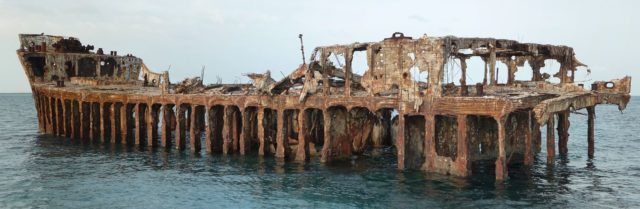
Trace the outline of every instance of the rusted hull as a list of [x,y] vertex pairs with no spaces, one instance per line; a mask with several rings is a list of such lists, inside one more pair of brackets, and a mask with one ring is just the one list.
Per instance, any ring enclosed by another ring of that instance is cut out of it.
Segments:
[[[594,156],[594,134],[595,106],[599,104],[615,104],[624,109],[629,100],[630,77],[608,82],[595,82],[590,91],[572,84],[573,78],[560,74],[561,84],[549,84],[539,72],[540,63],[530,53],[532,47],[549,50],[545,56],[556,59],[566,58],[564,52],[572,52],[571,48],[530,45],[523,48],[519,43],[490,39],[413,39],[395,34],[383,42],[317,48],[313,54],[320,53],[320,60],[305,64],[281,81],[272,80],[269,73],[248,75],[254,80],[254,85],[203,85],[201,79],[186,80],[172,87],[168,80],[168,73],[155,73],[146,69],[142,61],[129,55],[125,56],[94,54],[76,46],[59,47],[66,39],[55,37],[28,36],[22,41],[45,39],[41,47],[18,50],[18,55],[29,78],[38,115],[38,126],[41,132],[66,137],[83,142],[121,144],[143,147],[158,147],[214,153],[245,155],[251,153],[299,161],[317,157],[323,162],[346,160],[373,147],[395,146],[398,169],[419,169],[430,172],[463,176],[470,175],[472,162],[483,160],[495,160],[496,180],[508,179],[508,167],[516,158],[529,167],[542,143],[540,129],[547,125],[547,162],[554,163],[556,132],[559,154],[568,154],[570,112],[586,108],[588,113],[588,157]],[[484,82],[468,87],[463,78],[460,85],[442,83],[443,56],[447,53],[461,61],[462,75],[466,77],[466,58],[479,56],[486,60]],[[351,73],[351,60],[357,50],[367,51],[370,68],[363,76]],[[517,55],[532,62],[534,75],[531,81],[516,81],[513,76],[522,60],[506,58]],[[498,47],[490,47],[486,50],[477,49],[471,55],[449,51],[451,44],[470,47],[482,47],[493,44],[512,50],[523,50],[509,55]],[[498,84],[494,74],[496,60],[509,64],[507,84]],[[426,84],[410,78],[406,74],[412,66],[427,67],[421,70],[430,73]],[[331,52],[346,56],[345,65],[338,68],[327,61]],[[566,59],[561,72],[575,71],[578,62],[573,59]],[[411,59],[403,57],[407,50],[415,55]],[[109,60],[121,63],[110,67]],[[57,51],[50,51],[55,44]],[[87,69],[99,71],[87,73]]]

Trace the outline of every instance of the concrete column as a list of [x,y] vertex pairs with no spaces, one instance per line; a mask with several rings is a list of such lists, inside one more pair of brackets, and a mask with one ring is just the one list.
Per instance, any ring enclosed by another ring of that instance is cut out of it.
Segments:
[[305,130],[306,132],[305,126],[306,120],[305,113],[305,109],[303,108],[299,110],[298,119],[298,142],[297,151],[295,159],[297,161],[303,161],[307,160],[308,144],[308,143],[305,138]]
[[524,133],[525,137],[525,142],[524,161],[524,165],[530,166],[533,165],[533,157],[534,159],[533,152],[532,132],[531,115],[531,111],[527,111],[526,119],[525,124],[526,122],[526,128]]
[[277,114],[277,136],[276,141],[277,145],[276,152],[276,157],[279,158],[284,158],[285,156],[285,147],[284,143],[285,143],[286,132],[284,129],[284,109],[278,109]]
[[[58,135],[67,136],[69,136],[70,127],[67,127],[67,120],[69,120],[69,118],[67,118],[67,111],[67,106],[64,101],[64,99],[60,98],[56,103],[56,105],[61,105],[62,107],[62,121],[60,121],[60,115],[58,117]],[[60,114],[60,110],[59,112],[58,110],[57,114]],[[60,126],[62,123],[62,128],[60,128]],[[59,131],[62,130],[62,132]]]
[[248,133],[247,131],[250,127],[249,120],[250,122],[250,116],[247,112],[245,108],[244,110],[241,110],[241,115],[242,115],[241,119],[242,121],[242,125],[241,132],[239,138],[239,151],[241,155],[245,155],[246,154],[247,134]]
[[175,134],[176,148],[179,150],[184,150],[186,146],[185,135],[184,131],[185,127],[185,112],[183,108],[182,109],[181,104],[177,104],[176,107],[176,114],[177,112],[176,121]]
[[263,109],[262,107],[258,109],[257,117],[258,129],[259,150],[259,155],[262,156],[265,154],[265,145],[264,126],[263,122],[264,118],[264,107]]
[[84,109],[84,104],[82,100],[80,100],[79,102],[78,100],[79,110],[79,139],[85,139],[84,130],[84,125],[86,121],[85,122],[84,112],[83,107]]
[[595,106],[590,106],[592,107],[587,107],[588,117],[588,129],[587,133],[588,145],[588,156],[590,159],[594,157],[594,137],[595,115]]
[[331,118],[329,114],[330,114],[328,109],[324,109],[323,112],[323,123],[324,127],[323,134],[324,139],[321,158],[321,162],[328,162],[330,159],[331,152],[330,147],[331,138],[330,136]]
[[505,133],[506,135],[505,125],[506,119],[499,118],[501,119],[496,119],[498,126],[498,148],[499,150],[497,159],[495,163],[495,169],[496,180],[498,181],[502,181],[507,179],[508,177],[508,171],[506,161],[506,154]]
[[238,152],[239,142],[238,119],[239,119],[235,111],[235,110],[231,112],[231,127],[232,145],[232,149],[234,153],[237,153]]
[[428,171],[434,171],[435,169],[435,158],[437,154],[436,152],[435,143],[435,117],[432,115],[429,114],[425,115],[425,134],[424,149],[423,149],[425,153],[425,169]]
[[171,120],[171,118],[173,114],[171,113],[167,104],[163,104],[161,107],[161,111],[163,118],[161,122],[161,146],[165,148],[169,148],[170,146],[171,129],[169,124]]
[[532,139],[534,143],[535,147],[535,153],[539,153],[541,150],[541,136],[540,125],[535,118],[535,113],[532,113],[530,118],[532,127]]
[[70,101],[70,110],[66,110],[69,111],[70,111],[69,118],[67,118],[70,124],[69,130],[71,139],[76,139],[75,132],[76,127],[75,126],[75,119],[74,101],[72,98]]
[[456,171],[456,175],[461,176],[467,176],[470,174],[469,147],[469,141],[467,131],[466,115],[457,115],[457,123],[458,131],[457,136],[458,140],[457,145],[457,156],[455,161]]
[[490,76],[490,85],[495,85],[496,83],[496,59],[495,46],[490,46],[489,67],[490,71],[489,70]]
[[231,126],[230,128],[231,119],[230,114],[228,114],[229,109],[231,109],[227,107],[229,106],[225,106],[223,112],[223,129],[222,133],[223,137],[223,154],[228,154],[229,150],[230,138],[230,134]]
[[136,146],[141,146],[142,144],[142,133],[140,121],[140,104],[138,103],[136,103],[134,108],[135,132],[134,134],[135,138],[135,142],[134,142]]
[[547,164],[552,164],[554,163],[555,151],[555,128],[554,130],[555,122],[555,114],[551,114],[547,122],[547,139],[546,143],[547,147]]
[[128,122],[127,103],[123,103],[121,108],[120,109],[120,116],[121,144],[129,144],[127,137],[129,129],[128,128]]
[[154,135],[156,135],[154,131],[156,129],[153,127],[157,126],[154,119],[153,108],[153,103],[147,103],[147,107],[145,112],[146,118],[147,140],[147,146],[152,147],[157,147],[157,143],[154,139]]
[[558,142],[559,153],[562,155],[566,155],[568,152],[568,147],[567,147],[569,136],[569,132],[568,132],[570,124],[569,119],[569,112],[570,111],[567,110],[560,112],[558,114],[558,120],[557,129],[559,137]]
[[461,69],[461,73],[460,86],[461,84],[460,95],[463,96],[467,96],[468,94],[468,90],[466,82],[466,77],[467,68],[466,57],[461,57],[460,59]]
[[197,123],[197,105],[191,105],[190,120],[190,131],[189,129],[190,137],[190,147],[191,151],[196,152],[200,151],[201,147],[200,137],[198,133],[199,131],[199,126]]
[[44,108],[46,116],[45,117],[46,125],[45,130],[46,128],[46,133],[51,134],[53,134],[53,125],[52,116],[51,101],[49,97],[43,97],[43,103],[45,106]]
[[344,54],[345,59],[345,63],[344,67],[345,77],[344,81],[345,81],[344,91],[345,97],[349,97],[351,96],[351,92],[352,68],[353,50],[349,48],[345,48]]
[[111,144],[115,144],[116,142],[117,137],[116,136],[116,120],[115,114],[116,110],[115,105],[116,107],[116,102],[112,103],[110,109],[109,107],[110,113],[110,119],[111,127],[110,125],[111,130],[110,139]]
[[405,159],[405,134],[404,136],[405,123],[404,112],[400,110],[398,117],[398,124],[396,140],[397,157],[398,165],[398,169],[403,170],[405,167],[404,163]]
[[[81,130],[81,126],[80,126],[75,124],[77,123],[79,124],[80,121],[82,121],[80,117],[79,112],[81,107],[81,103],[79,101],[77,105],[75,100],[71,100],[70,103],[71,115],[70,113],[71,138],[74,139],[79,139],[83,138],[78,134]],[[78,109],[78,112],[76,112],[76,109]]]
[[92,143],[94,140],[94,125],[95,121],[94,106],[92,101],[89,106],[89,138]]
[[213,125],[212,119],[212,115],[211,115],[213,111],[211,111],[211,107],[210,106],[206,106],[205,108],[206,116],[205,120],[207,121],[205,131],[205,142],[206,152],[209,153],[213,153],[213,140],[211,131],[213,130],[212,124]]
[[105,143],[105,130],[105,125],[104,121],[105,117],[104,111],[105,113],[104,107],[104,103],[101,102],[99,106],[100,108],[100,141],[101,143]]

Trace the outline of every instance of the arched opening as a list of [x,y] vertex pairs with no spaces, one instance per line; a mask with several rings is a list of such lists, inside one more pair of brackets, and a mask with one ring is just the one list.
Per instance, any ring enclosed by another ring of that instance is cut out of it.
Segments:
[[[227,106],[225,120],[227,124],[228,130],[227,128],[228,133],[223,133],[228,135],[227,137],[229,141],[225,142],[228,143],[229,149],[226,151],[237,153],[239,150],[240,136],[242,129],[242,114],[238,106],[232,105],[231,106]],[[223,147],[224,150],[224,143]]]
[[323,162],[328,162],[334,160],[338,160],[347,159],[351,157],[352,151],[352,139],[350,139],[348,131],[348,125],[347,121],[349,116],[349,112],[347,110],[344,106],[334,106],[327,109],[328,119],[329,117],[330,121],[324,121],[329,123],[329,139],[328,144],[324,145],[330,150],[326,152],[327,156],[322,156]]
[[352,152],[356,154],[362,154],[365,150],[371,146],[371,136],[373,132],[374,125],[377,120],[376,115],[364,107],[354,107],[349,111],[348,128],[349,137],[352,141]]
[[245,150],[255,150],[259,149],[258,126],[258,108],[256,107],[246,107],[243,115],[243,119],[247,125],[243,130],[245,138]]
[[372,148],[381,148],[390,146],[394,145],[392,137],[392,122],[394,117],[397,116],[397,112],[394,116],[394,109],[388,108],[383,108],[376,111],[376,120],[373,126],[372,134],[371,138]]
[[208,141],[205,142],[208,152],[222,152],[223,136],[224,112],[224,106],[220,105],[216,105],[209,108],[207,115],[207,120],[208,120],[207,124],[209,127],[210,135]]
[[273,109],[267,108],[265,108],[264,111],[263,115],[264,141],[264,153],[267,154],[267,153],[274,154],[276,153],[276,142],[278,129],[277,124],[278,117],[277,116],[277,111]]
[[285,154],[284,152],[286,158],[292,158],[296,154],[298,143],[298,135],[300,131],[299,127],[298,118],[298,111],[300,110],[294,109],[285,109],[283,116],[283,130],[281,130],[283,135],[283,143],[285,150]]
[[322,110],[313,108],[306,109],[304,114],[305,120],[303,132],[305,135],[305,140],[308,144],[309,148],[309,156],[312,157],[319,156],[320,151],[324,144],[324,121],[323,114]]
[[457,145],[458,137],[457,130],[458,126],[457,123],[457,119],[455,116],[443,115],[435,115],[435,133],[436,152],[438,156],[449,157],[455,161],[457,154]]
[[404,158],[405,167],[409,169],[420,169],[425,161],[424,148],[424,144],[426,131],[425,122],[425,117],[422,115],[413,115],[411,116],[405,116],[405,128],[404,132],[405,136],[405,160]]
[[466,118],[468,151],[469,155],[467,159],[470,160],[471,170],[476,174],[493,174],[495,170],[495,162],[498,156],[498,124],[494,117],[478,115],[468,115]]

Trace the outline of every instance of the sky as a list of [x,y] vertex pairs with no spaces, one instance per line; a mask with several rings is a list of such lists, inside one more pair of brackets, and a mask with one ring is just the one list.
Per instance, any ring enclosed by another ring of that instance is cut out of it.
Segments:
[[[14,51],[19,48],[18,33],[41,33],[77,37],[84,43],[103,48],[105,52],[114,50],[121,54],[133,54],[143,59],[146,65],[155,71],[169,70],[171,81],[176,82],[188,77],[199,76],[202,66],[206,66],[204,83],[212,83],[220,79],[226,83],[247,83],[244,73],[269,71],[276,79],[288,74],[301,64],[300,44],[297,34],[304,34],[306,60],[315,46],[380,41],[395,32],[403,32],[406,36],[419,37],[425,34],[430,36],[491,37],[516,40],[522,42],[572,46],[579,60],[589,66],[590,74],[583,70],[578,73],[575,80],[588,83],[598,80],[609,80],[629,75],[636,78],[632,84],[632,95],[640,95],[640,63],[635,56],[640,46],[637,40],[640,35],[640,1],[561,1],[553,0],[515,1],[483,0],[433,1],[397,1],[379,0],[357,1],[307,0],[235,1],[115,0],[92,1],[58,0],[25,1],[19,0],[0,0],[0,71],[0,93],[30,92],[30,87]],[[481,68],[470,65],[468,71],[481,72]],[[560,67],[552,64],[546,67]]]

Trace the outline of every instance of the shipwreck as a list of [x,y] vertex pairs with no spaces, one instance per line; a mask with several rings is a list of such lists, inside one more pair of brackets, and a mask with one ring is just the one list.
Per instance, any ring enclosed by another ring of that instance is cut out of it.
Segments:
[[[301,161],[317,158],[322,162],[345,160],[370,148],[389,146],[395,150],[398,169],[419,169],[428,172],[464,176],[471,175],[471,164],[481,160],[495,162],[496,180],[508,179],[508,165],[514,161],[530,165],[542,146],[541,129],[546,127],[547,162],[553,163],[557,140],[558,154],[567,154],[570,127],[569,116],[577,110],[586,108],[588,117],[588,153],[591,158],[594,153],[595,106],[599,104],[615,104],[622,111],[630,100],[630,77],[607,81],[594,81],[589,87],[575,82],[576,71],[586,70],[571,47],[528,43],[492,38],[430,37],[411,38],[399,32],[379,42],[356,43],[315,48],[308,61],[303,57],[303,63],[291,73],[275,81],[268,72],[247,74],[252,82],[245,84],[204,84],[199,77],[170,84],[169,73],[151,71],[141,59],[131,54],[119,55],[117,51],[106,52],[101,48],[82,44],[77,38],[37,34],[21,34],[17,54],[31,87],[38,117],[39,130],[43,133],[66,137],[84,142],[120,144],[143,147],[199,151],[239,155],[252,154]],[[541,72],[546,60],[555,60],[559,65],[553,73]],[[472,59],[481,60],[483,67],[468,68],[467,61]],[[516,74],[526,70],[532,76],[516,81]],[[469,83],[471,72],[482,76]],[[362,59],[356,67],[354,56]],[[504,64],[507,69],[499,69],[496,64]],[[460,69],[451,73],[452,66]]]

